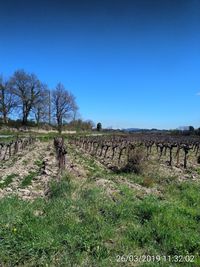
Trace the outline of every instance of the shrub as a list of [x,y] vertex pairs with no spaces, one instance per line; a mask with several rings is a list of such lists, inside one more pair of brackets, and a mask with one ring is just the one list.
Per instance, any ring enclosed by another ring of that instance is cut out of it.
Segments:
[[135,149],[131,150],[130,154],[129,152],[129,157],[126,164],[123,168],[123,171],[126,172],[133,172],[137,174],[141,174],[144,170],[144,161],[145,155],[144,148],[140,147],[136,147]]

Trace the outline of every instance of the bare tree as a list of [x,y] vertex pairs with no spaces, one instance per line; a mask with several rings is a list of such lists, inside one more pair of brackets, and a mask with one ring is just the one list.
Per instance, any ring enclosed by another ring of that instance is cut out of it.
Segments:
[[38,128],[41,122],[45,122],[49,120],[49,91],[46,85],[45,84],[41,84],[41,89],[40,93],[35,101],[35,102],[33,105],[33,111]]
[[51,124],[51,116],[52,118],[51,109],[51,92],[52,91],[48,90],[48,102],[47,100],[48,106],[48,122],[50,126]]
[[74,113],[78,108],[76,103],[75,98],[72,93],[65,89],[65,87],[60,83],[59,82],[55,89],[52,93],[52,106],[56,120],[58,128],[59,133],[63,132],[62,131],[63,124],[64,120],[72,118]]
[[4,123],[8,123],[8,117],[10,114],[14,109],[17,105],[16,97],[13,95],[10,89],[9,84],[8,82],[3,80],[3,77],[0,77],[0,113],[2,117]]
[[23,70],[17,70],[11,78],[10,81],[12,92],[14,94],[18,97],[20,108],[21,106],[22,112],[22,123],[23,125],[27,125],[28,119],[28,115],[29,117],[30,113],[38,99],[40,95],[42,85],[36,75],[27,73]]

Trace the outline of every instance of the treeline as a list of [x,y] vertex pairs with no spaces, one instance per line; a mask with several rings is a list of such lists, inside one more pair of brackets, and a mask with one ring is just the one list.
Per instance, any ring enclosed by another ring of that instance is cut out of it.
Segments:
[[196,128],[196,130],[193,126],[189,126],[188,129],[180,130],[181,129],[170,130],[169,132],[173,135],[187,136],[196,135],[200,136],[200,128]]
[[1,122],[4,124],[16,126],[22,125],[23,126],[38,126],[43,125],[56,126],[59,132],[63,131],[63,126],[73,129],[78,128],[86,130],[91,129],[94,124],[90,121],[83,121],[80,119],[76,120],[76,115],[78,110],[78,106],[76,102],[75,97],[71,92],[66,89],[62,83],[58,83],[54,89],[50,90],[46,84],[39,80],[39,78],[33,73],[28,73],[23,70],[16,70],[12,76],[5,80],[2,75],[0,78],[0,112]]
[[[1,117],[0,119],[0,130],[1,128],[7,130],[8,130],[11,128],[15,128],[21,130],[29,130],[30,126],[31,128],[33,127],[45,130],[58,130],[58,128],[56,124],[48,124],[50,123],[41,121],[38,125],[35,120],[32,119],[28,120],[27,125],[25,126],[22,125],[22,120],[20,119],[12,120],[14,119],[8,119],[7,123],[4,123]],[[95,125],[93,121],[89,120],[76,119],[68,122],[64,122],[62,128],[63,131],[75,131],[73,130],[80,131],[90,131],[93,129],[95,129]]]

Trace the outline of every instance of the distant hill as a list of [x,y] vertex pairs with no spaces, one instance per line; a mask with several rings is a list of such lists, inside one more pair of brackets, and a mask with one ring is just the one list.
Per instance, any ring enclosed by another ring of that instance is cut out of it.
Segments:
[[168,131],[166,130],[162,129],[164,130],[154,129],[156,128],[148,129],[134,128],[125,128],[127,129],[122,129],[122,131],[127,132],[163,132]]
[[139,128],[125,128],[127,129],[122,129],[122,131],[131,132],[137,132],[143,130]]

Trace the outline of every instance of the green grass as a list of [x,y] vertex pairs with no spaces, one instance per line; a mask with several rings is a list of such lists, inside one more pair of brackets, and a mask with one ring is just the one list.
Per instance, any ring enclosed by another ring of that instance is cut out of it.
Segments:
[[[31,202],[21,200],[15,197],[7,197],[0,200],[0,263],[3,267],[18,266],[46,266],[55,267],[53,266],[100,267],[133,266],[132,262],[117,262],[117,255],[126,256],[130,254],[138,256],[143,255],[194,255],[196,262],[179,264],[167,262],[152,263],[141,263],[136,266],[160,267],[179,266],[200,266],[200,199],[199,195],[200,189],[200,184],[192,181],[179,183],[175,177],[162,177],[158,174],[145,175],[137,175],[133,173],[124,173],[116,174],[108,170],[96,162],[92,157],[88,157],[68,147],[68,152],[76,158],[75,163],[80,164],[87,173],[87,179],[75,178],[66,174],[60,183],[55,181],[51,183],[48,199],[37,199]],[[135,183],[150,189],[155,187],[161,191],[161,196],[151,194],[147,195],[129,188],[122,183],[124,180]],[[97,187],[95,180],[102,179],[112,180],[118,190],[113,201],[106,192],[107,188]],[[25,187],[31,184],[32,180],[37,176],[39,171],[31,171],[23,180],[20,186]],[[12,174],[6,178],[2,188],[8,186],[16,175]],[[33,163],[41,169],[42,162],[39,158]],[[45,136],[47,141],[50,136]]]
[[[14,178],[18,176],[19,175],[14,173],[12,174],[11,174],[5,177],[5,179],[3,180],[1,180],[0,187],[1,189],[6,188],[11,182],[12,184],[13,178]],[[3,181],[3,183],[1,182]]]
[[38,173],[36,172],[31,172],[26,176],[24,177],[21,183],[21,187],[25,187],[31,184],[32,180],[36,177]]
[[200,174],[200,168],[196,168],[196,171],[199,176]]
[[22,162],[25,167],[27,165],[29,161],[27,160],[23,160]]
[[[115,202],[110,199],[101,188],[97,188],[92,180],[80,189],[71,177],[67,176],[59,183],[54,181],[51,185],[51,193],[48,200],[38,199],[32,202],[27,202],[14,198],[5,198],[0,201],[0,258],[3,266],[103,266],[132,266],[116,262],[117,255],[126,255],[130,254],[139,255],[195,255],[195,263],[188,264],[184,263],[181,266],[199,266],[200,236],[200,200],[199,196],[200,184],[191,183],[178,184],[174,182],[166,186],[164,196],[162,200],[155,196],[151,195],[138,199],[133,191],[124,186],[119,186],[120,192],[117,196]],[[146,263],[139,266],[169,266],[169,263]],[[77,196],[73,197],[75,190],[79,190]],[[179,266],[174,264],[170,266]]]
[[37,167],[41,168],[43,164],[43,161],[41,160],[36,160],[34,163]]
[[[10,142],[11,141],[15,139],[15,137],[11,135],[12,136],[6,137],[0,137],[0,142],[5,144]],[[1,135],[1,134],[0,133],[0,135]]]
[[67,150],[69,154],[73,155],[73,157],[77,158],[77,163],[82,166],[83,166],[84,169],[87,170],[88,174],[87,177],[90,178],[94,178],[100,176],[109,176],[111,173],[111,171],[110,171],[105,168],[103,168],[103,165],[98,165],[96,160],[95,159],[91,157],[87,157],[82,153],[80,151],[76,151],[71,147],[69,145]]

